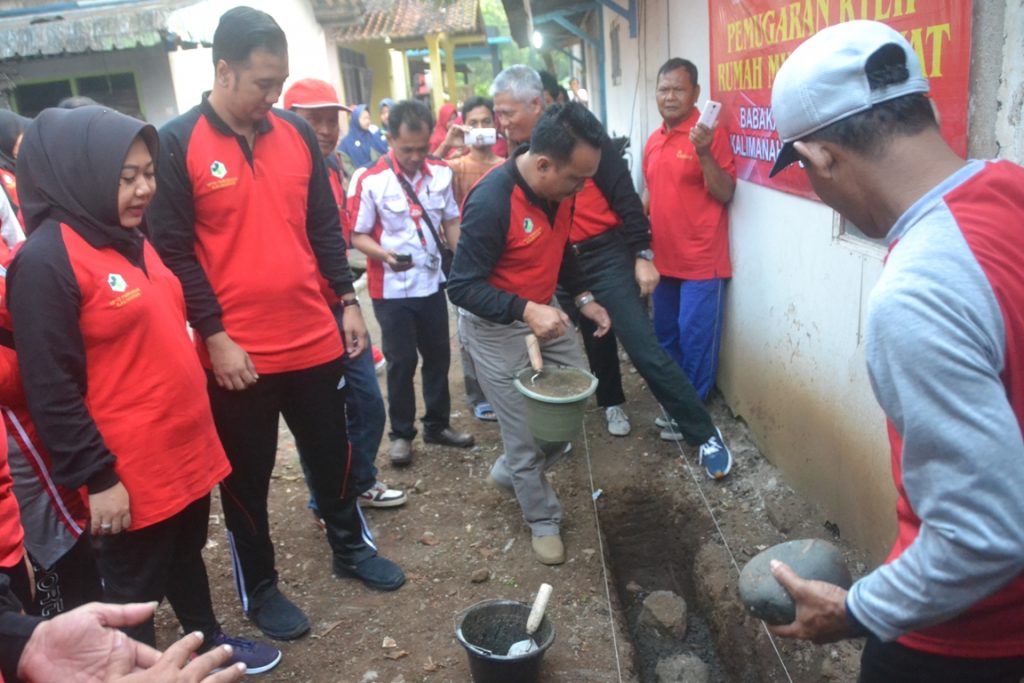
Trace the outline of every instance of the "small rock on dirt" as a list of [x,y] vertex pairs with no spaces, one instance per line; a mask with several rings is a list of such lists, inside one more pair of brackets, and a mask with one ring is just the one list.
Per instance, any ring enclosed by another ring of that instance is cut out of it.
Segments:
[[838,548],[830,543],[817,539],[805,539],[782,543],[763,551],[750,560],[742,570],[739,581],[739,594],[749,613],[771,624],[789,624],[795,619],[795,603],[770,572],[770,560],[778,559],[790,566],[798,575],[806,579],[820,580],[847,588],[851,585],[852,579]]
[[685,599],[670,591],[654,591],[644,601],[643,606],[639,619],[640,624],[650,626],[663,633],[681,641],[685,638],[687,627],[687,605]]
[[643,589],[641,585],[634,581],[629,581],[625,588],[627,592],[635,595],[643,591]]
[[655,673],[657,683],[709,683],[709,672],[707,666],[699,657],[689,654],[683,654],[660,660],[656,666]]
[[489,579],[490,575],[490,571],[485,568],[481,568],[474,571],[471,576],[470,579],[472,583],[481,583],[485,582]]
[[427,546],[436,546],[439,542],[436,536],[433,532],[427,531],[422,535],[420,539],[420,543]]

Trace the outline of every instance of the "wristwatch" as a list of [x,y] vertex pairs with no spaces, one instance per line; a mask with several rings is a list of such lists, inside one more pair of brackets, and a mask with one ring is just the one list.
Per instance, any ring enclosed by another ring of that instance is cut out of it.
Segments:
[[589,293],[585,293],[578,296],[575,300],[575,305],[580,309],[589,303],[595,301],[595,297]]
[[635,256],[639,259],[643,259],[649,261],[653,261],[654,253],[652,249],[647,248],[637,252]]
[[360,303],[357,297],[354,297],[350,299],[345,299],[343,298],[339,300],[340,305],[344,308],[352,306],[360,306]]

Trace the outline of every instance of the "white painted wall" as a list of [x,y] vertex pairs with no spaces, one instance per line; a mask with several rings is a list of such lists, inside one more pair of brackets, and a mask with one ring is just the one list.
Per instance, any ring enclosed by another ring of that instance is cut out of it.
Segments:
[[998,100],[1000,107],[996,129],[996,136],[999,147],[998,157],[1024,163],[1024,91],[1024,0],[1007,0],[1005,12],[1002,79],[999,85]]
[[[762,452],[783,470],[789,483],[807,498],[823,506],[844,537],[881,559],[892,541],[894,530],[893,499],[883,415],[875,403],[866,375],[861,334],[866,296],[880,274],[883,252],[876,246],[861,247],[833,236],[834,212],[824,205],[740,181],[730,212],[731,248],[735,275],[727,291],[727,308],[718,385],[734,412],[744,418]],[[606,41],[612,20],[622,21],[622,81],[620,86],[612,86],[610,56],[607,63],[608,130],[631,133],[634,180],[642,188],[641,157],[645,140],[660,123],[654,98],[657,68],[670,57],[684,57],[697,64],[703,100],[709,96],[709,19],[707,2],[682,3],[669,0],[640,0],[639,39],[628,40],[628,25],[611,10],[604,10]]]
[[[340,91],[340,73],[335,46],[328,41],[322,28],[316,20],[310,3],[306,0],[247,0],[244,4],[268,13],[279,23],[288,40],[290,78],[285,89],[295,80],[312,77],[328,81]],[[186,111],[200,101],[202,93],[210,89],[213,81],[212,49],[207,48],[174,51],[168,55],[173,80],[174,95],[179,111]],[[207,0],[189,8],[190,21],[207,23],[207,31],[197,30],[198,34],[211,36],[221,15],[239,4],[238,0]]]
[[134,72],[143,113],[150,122],[159,125],[177,114],[174,98],[170,88],[170,74],[164,49],[160,46],[147,48],[136,48],[128,50],[41,59],[3,65],[2,71],[10,76],[15,83],[38,80],[48,80],[78,76]]

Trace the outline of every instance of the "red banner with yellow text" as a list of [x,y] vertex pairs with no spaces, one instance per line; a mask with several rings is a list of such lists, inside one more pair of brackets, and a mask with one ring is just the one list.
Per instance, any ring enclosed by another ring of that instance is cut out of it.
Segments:
[[882,21],[903,34],[913,46],[930,83],[930,94],[940,114],[942,134],[958,154],[966,155],[968,94],[971,36],[971,0],[710,0],[711,98],[724,104],[720,120],[729,128],[731,145],[736,157],[738,177],[752,182],[810,198],[816,198],[804,173],[794,164],[770,180],[769,173],[781,147],[771,112],[771,85],[782,62],[803,41],[826,26],[858,19]]

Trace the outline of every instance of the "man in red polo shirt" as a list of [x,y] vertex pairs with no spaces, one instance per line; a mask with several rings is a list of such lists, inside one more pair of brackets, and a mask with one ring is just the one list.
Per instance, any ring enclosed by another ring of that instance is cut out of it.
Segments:
[[[147,213],[153,244],[182,283],[200,357],[207,370],[210,399],[218,433],[233,468],[222,483],[222,499],[240,597],[246,613],[267,636],[284,640],[298,638],[310,629],[306,615],[279,590],[266,502],[277,449],[279,416],[283,416],[295,438],[319,510],[325,521],[336,575],[356,577],[372,588],[394,591],[404,583],[404,573],[393,563],[379,556],[357,506],[345,420],[345,386],[342,356],[347,346],[351,357],[366,351],[366,329],[353,288],[335,201],[314,130],[296,114],[273,108],[288,75],[287,40],[271,16],[244,6],[224,13],[214,35],[215,86],[196,107],[166,124],[160,131],[159,190]],[[319,284],[322,273],[343,312],[344,341]]]
[[735,162],[724,128],[696,125],[701,112],[695,106],[700,94],[697,69],[691,61],[673,57],[659,69],[656,94],[658,109],[664,124],[651,135],[644,150],[643,169],[652,233],[653,262],[662,278],[652,294],[655,327],[660,342],[686,373],[701,399],[706,399],[715,383],[722,325],[725,283],[731,276],[728,239],[728,214],[726,206],[735,191]]

